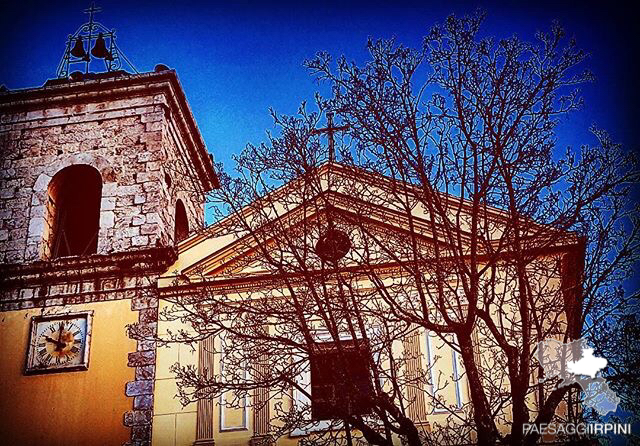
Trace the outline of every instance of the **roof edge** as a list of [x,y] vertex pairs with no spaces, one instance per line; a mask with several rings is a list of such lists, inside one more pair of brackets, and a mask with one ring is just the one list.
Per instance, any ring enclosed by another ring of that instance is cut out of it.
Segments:
[[44,104],[48,107],[61,103],[68,104],[86,100],[88,94],[92,95],[92,100],[100,99],[104,96],[119,97],[131,94],[130,87],[153,83],[166,83],[170,86],[168,93],[173,106],[180,114],[182,118],[180,124],[181,130],[191,137],[187,138],[192,141],[194,150],[194,158],[199,175],[204,187],[208,191],[219,187],[219,181],[213,165],[213,157],[208,151],[189,105],[183,88],[174,69],[156,71],[136,74],[131,74],[121,71],[85,75],[81,80],[63,79],[50,79],[41,87],[12,90],[0,91],[0,111],[12,110],[14,112],[41,108]]

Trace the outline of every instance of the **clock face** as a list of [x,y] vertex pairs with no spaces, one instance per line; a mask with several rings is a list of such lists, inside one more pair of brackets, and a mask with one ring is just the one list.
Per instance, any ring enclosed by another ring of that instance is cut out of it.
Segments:
[[32,325],[31,338],[27,360],[27,373],[33,373],[69,370],[86,370],[88,366],[91,314],[87,313],[75,313],[77,314],[60,315],[32,318]]

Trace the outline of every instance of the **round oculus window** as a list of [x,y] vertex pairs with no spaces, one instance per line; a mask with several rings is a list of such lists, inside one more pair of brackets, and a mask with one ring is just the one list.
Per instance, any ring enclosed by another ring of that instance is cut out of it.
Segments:
[[332,228],[327,230],[319,239],[315,247],[315,252],[323,261],[334,262],[342,258],[347,254],[351,247],[351,242],[349,236],[342,230]]

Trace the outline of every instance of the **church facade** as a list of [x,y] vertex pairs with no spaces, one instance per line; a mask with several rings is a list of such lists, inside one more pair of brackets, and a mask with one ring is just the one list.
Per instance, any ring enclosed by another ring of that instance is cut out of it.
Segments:
[[[159,347],[151,338],[188,327],[178,321],[163,321],[159,313],[175,295],[187,295],[203,285],[220,294],[242,296],[264,287],[264,273],[247,262],[250,252],[219,225],[204,229],[204,194],[219,186],[212,163],[175,72],[159,65],[155,72],[139,74],[112,72],[47,82],[43,87],[0,93],[0,147],[3,153],[0,174],[0,276],[1,334],[4,351],[0,372],[6,395],[0,402],[2,439],[10,444],[87,445],[110,444],[188,446],[259,444],[270,435],[270,422],[277,401],[254,404],[269,397],[258,389],[247,400],[228,405],[226,399],[203,399],[183,406],[176,397],[177,387],[173,364],[221,373],[222,363],[216,337],[204,339],[195,346],[177,344]],[[442,386],[442,400],[454,410],[469,401],[469,391],[454,350],[431,339],[426,331],[417,331],[395,346],[397,354],[406,356],[409,375],[428,368],[449,382]],[[447,417],[413,389],[407,414],[426,431]],[[372,226],[384,231],[404,225],[391,210],[366,208]],[[577,241],[572,240],[550,254],[549,262],[575,257]],[[347,213],[368,203],[351,201],[344,190],[332,208]],[[297,444],[312,431],[299,430],[280,437],[277,444]],[[345,168],[325,164],[320,175],[344,175]],[[546,285],[560,292],[567,277],[551,277]],[[305,397],[292,391],[282,405],[302,403]]]
[[[391,354],[400,364],[404,410],[422,434],[430,434],[446,425],[451,429],[458,421],[460,432],[465,430],[463,419],[469,416],[470,389],[456,341],[446,340],[422,327],[412,327],[398,337],[375,334],[385,322],[392,331],[394,317],[367,318],[367,313],[376,313],[378,308],[392,308],[384,303],[372,278],[381,279],[380,287],[402,299],[404,293],[415,296],[399,259],[390,261],[363,260],[362,250],[375,251],[371,243],[362,243],[362,228],[395,246],[393,241],[407,237],[410,228],[406,216],[398,213],[391,200],[383,200],[389,208],[376,207],[375,202],[394,188],[392,179],[367,174],[330,161],[313,172],[320,189],[310,195],[302,192],[308,179],[295,180],[264,196],[262,205],[248,206],[238,213],[243,223],[261,222],[250,231],[237,230],[227,218],[180,243],[176,260],[158,280],[161,313],[170,315],[158,322],[159,338],[169,339],[182,330],[190,340],[224,326],[223,333],[212,335],[193,344],[171,342],[157,349],[153,445],[271,444],[274,434],[286,420],[282,408],[298,408],[302,418],[296,426],[277,438],[277,444],[296,444],[309,438],[321,445],[343,440],[340,426],[322,420],[336,417],[336,404],[322,407],[323,401],[313,393],[323,387],[314,382],[314,367],[307,362],[294,378],[296,384],[285,390],[261,391],[257,389],[237,397],[230,391],[183,405],[176,396],[179,392],[176,368],[192,367],[202,376],[216,376],[238,387],[255,381],[245,376],[266,374],[276,382],[284,371],[268,359],[271,354],[286,362],[274,350],[288,346],[277,338],[292,340],[298,336],[289,334],[286,317],[269,316],[285,309],[276,303],[269,305],[265,300],[298,299],[312,291],[312,278],[320,268],[311,258],[319,253],[315,229],[326,227],[328,221],[348,233],[351,240],[339,272],[352,295],[375,296],[370,303],[355,302],[350,317],[369,321],[371,326],[330,335],[311,298],[308,315],[313,321],[299,325],[299,329],[310,327],[316,345],[329,351],[342,342],[348,349],[356,339],[367,337],[373,361],[385,373],[394,368],[378,358],[374,343],[391,344]],[[572,298],[580,261],[579,239],[568,236],[537,255],[540,268],[533,282],[541,299]],[[227,349],[251,348],[255,331],[246,337],[232,333],[250,325],[253,320],[268,320],[264,329],[268,334],[254,342],[264,346],[264,354],[240,355],[231,377],[225,377]],[[269,254],[259,254],[260,246],[268,246],[274,258],[306,245],[315,253],[305,260],[292,261],[293,267],[319,268],[292,280],[281,277],[286,267],[270,264]],[[439,235],[430,233],[427,212],[417,204],[412,212],[415,231],[426,248]],[[208,309],[228,310],[228,319],[242,321],[225,323],[226,316],[192,317],[183,313]],[[359,374],[357,362],[370,359],[355,354],[346,364],[348,374]],[[505,370],[496,371],[494,386],[506,396]],[[492,364],[494,353],[476,346],[481,361]],[[550,309],[546,315],[561,326],[566,322],[567,314],[556,314]],[[327,275],[318,288],[330,287],[336,284],[335,276]],[[499,229],[500,210],[489,210],[489,218]],[[504,283],[495,283],[498,293],[512,293]],[[374,274],[360,274],[357,270],[363,263],[368,270],[377,269]],[[476,440],[471,432],[465,442],[444,444],[467,444]],[[313,350],[303,351],[301,355],[312,361]],[[469,219],[461,218],[461,229],[466,232]],[[532,394],[528,404],[535,408],[539,403]],[[253,311],[259,316],[244,319],[242,314]],[[349,402],[334,391],[334,401]],[[394,444],[404,444],[400,436],[393,436]],[[509,310],[495,309],[510,318]],[[339,432],[323,436],[329,428]],[[332,358],[332,368],[341,362]],[[501,368],[496,361],[489,368]],[[370,382],[370,371],[363,373]],[[227,309],[237,304],[238,311]],[[486,336],[478,331],[476,339]],[[335,382],[328,386],[339,390]]]

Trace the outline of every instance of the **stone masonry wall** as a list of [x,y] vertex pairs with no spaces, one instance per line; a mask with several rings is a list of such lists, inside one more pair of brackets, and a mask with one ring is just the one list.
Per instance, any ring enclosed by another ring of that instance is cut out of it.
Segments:
[[[166,166],[181,159],[181,155],[174,152],[181,143],[176,133],[170,131],[172,124],[164,95],[158,94],[146,96],[0,115],[0,263],[19,263],[42,259],[44,252],[43,234],[47,225],[47,199],[49,183],[55,174],[67,166],[82,164],[93,166],[102,175],[102,192],[98,246],[98,255],[156,246],[173,245],[173,219],[175,205],[183,180],[175,177],[172,188],[167,187],[165,180]],[[182,199],[188,211],[190,229],[201,226],[203,216],[201,195],[181,194]]]
[[[201,188],[193,164],[184,158],[185,148],[173,119],[165,121],[162,144],[165,149],[167,162],[163,163],[163,175],[166,181],[163,181],[164,197],[169,203],[160,215],[161,220],[169,227],[173,227],[177,200],[180,199],[184,204],[187,214],[190,233],[204,227],[204,203],[205,191]],[[173,230],[169,235],[172,242],[175,243]],[[170,187],[167,183],[167,175],[169,177]]]

